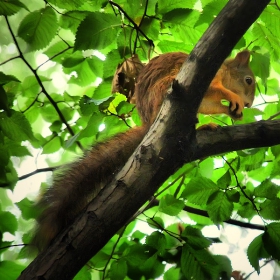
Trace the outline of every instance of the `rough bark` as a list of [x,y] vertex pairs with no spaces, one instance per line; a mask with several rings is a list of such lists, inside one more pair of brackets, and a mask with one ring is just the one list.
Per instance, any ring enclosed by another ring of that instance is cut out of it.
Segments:
[[[163,105],[157,119],[144,139],[122,170],[115,178],[89,205],[84,213],[75,221],[73,225],[61,234],[49,248],[38,256],[21,275],[19,279],[71,279],[89,259],[101,249],[108,241],[152,195],[165,180],[183,164],[198,158],[237,149],[274,145],[280,142],[276,140],[280,130],[280,122],[259,123],[235,127],[220,128],[215,132],[201,131],[196,134],[195,127],[197,109],[210,82],[221,64],[241,37],[262,11],[269,2],[268,0],[259,0],[257,5],[255,0],[231,0],[222,11],[200,40],[177,76],[178,82],[173,83],[173,88]],[[270,137],[263,138],[267,132]]]

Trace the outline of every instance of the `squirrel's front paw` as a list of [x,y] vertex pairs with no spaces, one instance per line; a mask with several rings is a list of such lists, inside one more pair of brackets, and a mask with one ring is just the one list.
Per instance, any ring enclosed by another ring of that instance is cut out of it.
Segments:
[[230,101],[229,110],[230,116],[234,119],[242,119],[243,115],[242,112],[244,108],[244,104],[243,100],[237,95],[235,93],[232,97],[232,99]]

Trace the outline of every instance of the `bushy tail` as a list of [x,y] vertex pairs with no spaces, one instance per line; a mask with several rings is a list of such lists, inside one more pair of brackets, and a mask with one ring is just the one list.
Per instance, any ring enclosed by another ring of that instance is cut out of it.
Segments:
[[69,225],[84,208],[113,177],[118,169],[122,167],[136,148],[140,143],[146,133],[147,129],[143,126],[133,128],[124,133],[118,134],[106,142],[97,144],[83,157],[77,161],[69,165],[63,173],[54,179],[53,186],[48,189],[39,203],[39,205],[43,210],[38,219],[38,226],[34,237],[31,243],[37,246],[39,250],[45,249],[59,232],[64,228]]

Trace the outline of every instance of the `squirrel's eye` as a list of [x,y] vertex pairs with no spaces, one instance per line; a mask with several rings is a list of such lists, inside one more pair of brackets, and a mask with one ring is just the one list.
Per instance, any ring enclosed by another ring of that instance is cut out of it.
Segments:
[[248,85],[251,85],[253,81],[252,77],[248,76],[244,78],[246,79],[245,80]]

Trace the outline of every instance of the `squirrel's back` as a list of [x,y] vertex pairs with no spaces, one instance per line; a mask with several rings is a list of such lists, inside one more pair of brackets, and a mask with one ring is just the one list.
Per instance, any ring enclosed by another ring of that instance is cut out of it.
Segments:
[[[36,233],[32,242],[41,250],[47,247],[57,234],[71,223],[84,208],[115,175],[118,170],[123,166],[144,137],[147,131],[157,115],[167,91],[187,57],[185,53],[176,52],[162,55],[151,60],[142,70],[138,77],[138,82],[135,89],[136,103],[142,122],[142,126],[133,128],[112,138],[106,142],[97,144],[81,158],[73,163],[66,166],[59,176],[55,177],[53,184],[45,193],[39,204],[43,212],[39,215]],[[239,118],[244,106],[250,106],[253,102],[255,86],[253,75],[249,67],[249,52],[245,51],[240,53],[234,58],[225,62],[213,80],[202,102],[199,112],[208,114],[223,113],[227,114],[233,118]],[[228,108],[220,103],[222,99],[228,100],[231,104]]]

